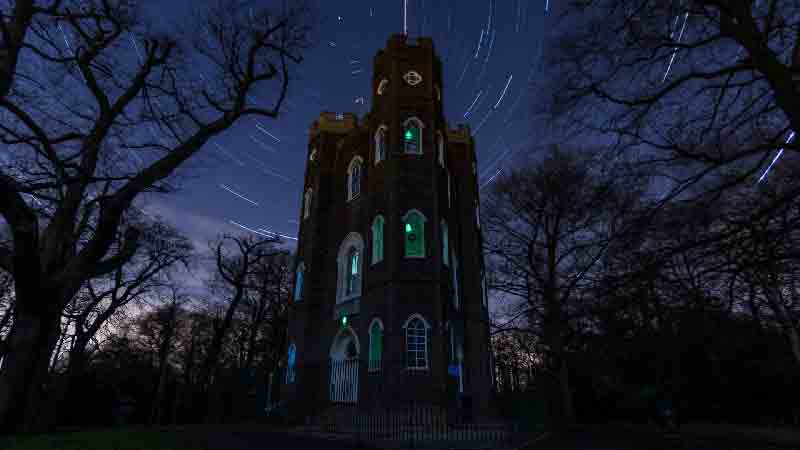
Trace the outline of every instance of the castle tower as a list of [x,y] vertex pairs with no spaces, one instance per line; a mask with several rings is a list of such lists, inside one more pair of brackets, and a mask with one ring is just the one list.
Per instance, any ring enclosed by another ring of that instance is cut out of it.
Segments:
[[311,125],[295,274],[294,293],[289,316],[287,363],[281,395],[295,415],[311,415],[335,402],[390,408],[403,401],[451,406],[471,404],[477,414],[487,413],[491,388],[488,317],[480,226],[474,141],[467,126],[450,129],[443,116],[442,68],[431,39],[419,38],[414,45],[403,35],[394,35],[375,57],[371,112],[360,121],[355,115],[325,112]]

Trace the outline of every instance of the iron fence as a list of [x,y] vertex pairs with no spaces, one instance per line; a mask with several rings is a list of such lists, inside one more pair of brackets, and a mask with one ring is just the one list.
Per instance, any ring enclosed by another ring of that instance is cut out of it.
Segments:
[[376,409],[361,408],[354,404],[335,404],[319,416],[316,424],[323,432],[345,434],[358,442],[381,448],[499,448],[512,446],[525,438],[514,424],[501,422],[485,423],[464,421],[460,411],[437,406],[416,404],[399,407]]

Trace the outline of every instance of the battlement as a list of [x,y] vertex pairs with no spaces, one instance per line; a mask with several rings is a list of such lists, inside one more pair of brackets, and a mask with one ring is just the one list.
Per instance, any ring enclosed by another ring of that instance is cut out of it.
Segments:
[[319,119],[316,120],[312,123],[310,132],[312,136],[321,132],[326,132],[338,134],[345,134],[358,127],[358,119],[356,115],[352,113],[344,113],[322,112]]

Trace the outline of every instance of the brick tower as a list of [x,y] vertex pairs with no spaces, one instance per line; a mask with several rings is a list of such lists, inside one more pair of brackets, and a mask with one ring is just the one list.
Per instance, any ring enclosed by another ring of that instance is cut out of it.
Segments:
[[485,290],[474,142],[467,125],[450,129],[443,116],[442,68],[430,38],[419,38],[412,44],[403,34],[390,36],[387,47],[375,55],[371,111],[360,121],[355,115],[324,112],[311,126],[301,211],[293,299],[290,307],[287,358],[280,393],[294,415],[307,416],[318,412],[334,402],[387,409],[405,402],[468,407],[477,415],[488,414],[491,387],[487,301]]

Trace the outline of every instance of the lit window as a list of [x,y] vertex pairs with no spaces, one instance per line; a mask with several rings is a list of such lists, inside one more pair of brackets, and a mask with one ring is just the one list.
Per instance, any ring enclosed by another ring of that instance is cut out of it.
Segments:
[[368,370],[371,372],[379,371],[381,368],[383,337],[383,326],[379,319],[374,319],[369,331],[369,351]]
[[360,190],[362,171],[362,161],[360,156],[355,156],[351,162],[348,171],[348,195],[347,197],[348,201],[354,199],[360,194]]
[[310,213],[310,209],[312,197],[312,192],[311,188],[308,188],[305,193],[304,197],[303,218],[305,219],[309,217]]
[[376,132],[375,137],[375,164],[382,161],[386,158],[386,132],[387,128],[385,125],[381,125]]
[[442,235],[442,253],[443,263],[447,266],[449,266],[449,244],[448,227],[446,222],[443,219],[441,223]]
[[414,86],[418,85],[422,80],[421,76],[418,72],[414,71],[408,71],[403,77],[403,78],[409,85]]
[[420,258],[425,257],[424,227],[425,217],[418,210],[410,210],[403,218],[405,249],[405,257],[416,257]]
[[422,130],[423,126],[420,120],[416,118],[409,118],[404,124],[404,132],[403,136],[404,148],[404,153],[417,154],[423,154],[422,141]]
[[387,79],[383,79],[379,84],[377,91],[378,96],[379,95],[383,95],[388,85],[388,81]]
[[385,221],[382,215],[378,215],[374,220],[372,226],[372,265],[382,261],[383,255],[384,225]]
[[294,298],[295,302],[300,301],[302,298],[303,279],[305,267],[304,269],[304,263],[301,262],[298,266],[296,273],[296,277],[294,294]]
[[421,317],[415,315],[405,324],[406,338],[406,367],[410,369],[428,369],[428,326]]
[[359,250],[353,247],[348,254],[347,280],[346,289],[346,295],[351,295],[355,293],[359,283]]
[[434,90],[435,88],[436,99],[441,102],[441,91],[438,85],[435,85]]
[[296,379],[296,372],[295,368],[296,360],[296,347],[293,342],[288,348],[287,357],[286,382],[288,384],[294,383]]
[[364,246],[364,242],[360,234],[352,231],[344,240],[339,249],[337,257],[337,295],[336,300],[338,304],[360,296],[361,292],[362,276],[363,272],[362,267],[362,258]]
[[313,162],[316,158],[316,155],[317,151],[315,147],[311,152],[309,158],[309,160]]

